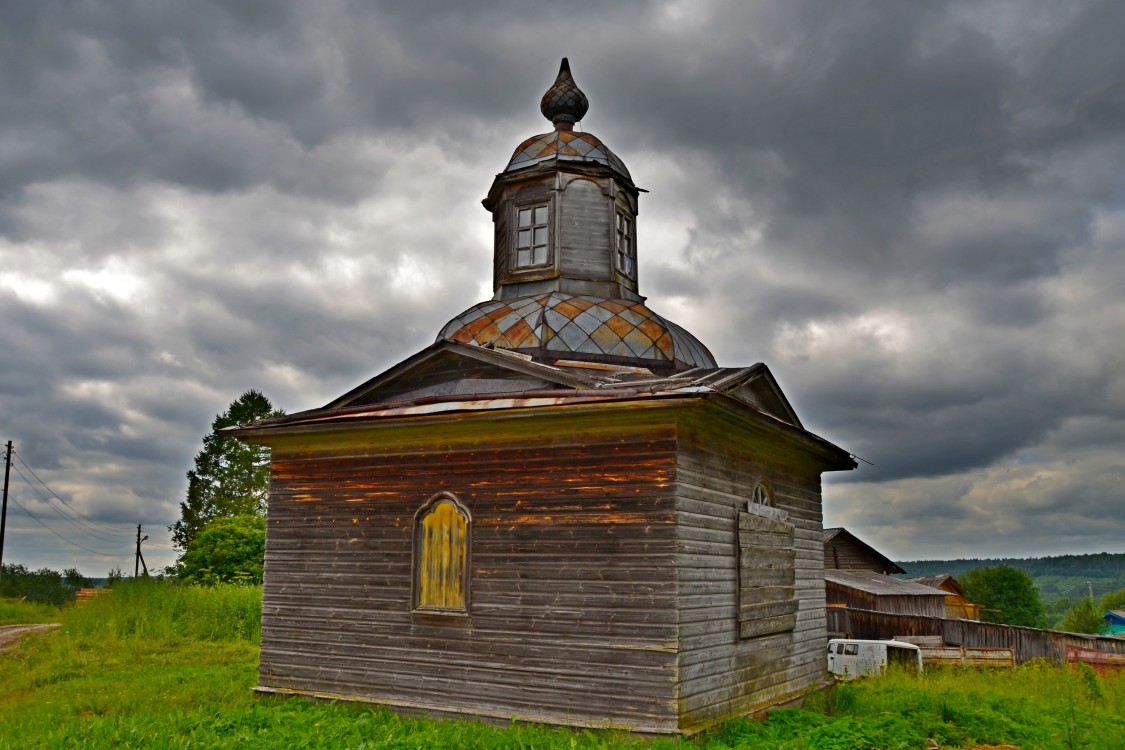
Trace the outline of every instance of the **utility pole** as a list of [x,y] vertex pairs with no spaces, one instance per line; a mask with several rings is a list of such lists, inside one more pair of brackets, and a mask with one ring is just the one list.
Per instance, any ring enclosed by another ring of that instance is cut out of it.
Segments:
[[143,566],[145,576],[148,576],[147,566],[145,563],[141,550],[141,542],[147,540],[149,536],[145,535],[142,539],[141,532],[143,527],[138,523],[137,530],[136,555],[135,560],[135,568],[134,577],[136,578],[138,575],[142,566]]
[[9,480],[11,464],[11,458],[13,447],[12,441],[8,440],[7,446],[2,501],[2,510],[0,510],[0,577],[2,577],[3,566],[2,565],[4,544],[6,525],[6,514],[8,502],[9,484]]

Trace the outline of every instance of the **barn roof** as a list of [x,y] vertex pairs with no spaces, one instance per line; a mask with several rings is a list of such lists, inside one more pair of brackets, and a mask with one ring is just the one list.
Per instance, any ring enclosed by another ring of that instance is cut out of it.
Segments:
[[868,571],[848,571],[828,569],[825,573],[825,581],[879,596],[945,596],[946,592],[936,588],[904,579],[900,579],[879,573]]
[[945,590],[943,587],[948,586],[951,590],[947,593],[954,593],[962,597],[966,596],[965,592],[963,588],[951,574],[940,574],[931,576],[909,578],[904,580],[912,581],[924,585]]
[[906,571],[873,547],[860,539],[843,527],[833,527],[823,529],[823,543],[827,545],[832,543],[848,545],[860,551],[865,555],[879,562],[882,572],[902,574]]

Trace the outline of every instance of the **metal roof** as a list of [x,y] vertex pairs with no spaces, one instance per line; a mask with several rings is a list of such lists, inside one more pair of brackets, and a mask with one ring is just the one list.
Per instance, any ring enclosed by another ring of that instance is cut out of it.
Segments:
[[589,132],[569,131],[563,130],[533,136],[520,143],[503,172],[511,172],[552,160],[574,162],[594,162],[610,167],[632,181],[631,175],[623,161],[598,138]]
[[[322,407],[225,429],[225,433],[242,438],[261,437],[278,430],[303,430],[377,423],[383,420],[461,413],[553,407],[577,407],[603,404],[712,398],[756,420],[763,420],[820,452],[835,470],[856,467],[848,452],[803,428],[764,363],[745,368],[695,368],[662,378],[640,368],[581,363],[565,365],[534,362],[516,353],[441,340]],[[394,384],[439,357],[460,357],[487,362],[546,383],[544,388],[433,395],[411,398],[381,396],[383,392],[395,393]]]
[[663,367],[671,366],[679,370],[702,367],[715,368],[717,363],[706,347],[688,331],[655,313],[640,301],[553,292],[500,300],[490,300],[475,305],[451,320],[443,327],[437,338],[460,343],[526,353],[538,359],[554,359],[585,356],[618,360],[621,364]]
[[965,592],[957,580],[951,574],[940,574],[938,575],[907,578],[907,580],[940,589],[943,585],[950,584],[955,591],[949,593],[955,593],[963,597],[965,596]]
[[939,596],[944,598],[946,592],[932,587],[870,571],[852,571],[825,569],[825,581],[879,596]]

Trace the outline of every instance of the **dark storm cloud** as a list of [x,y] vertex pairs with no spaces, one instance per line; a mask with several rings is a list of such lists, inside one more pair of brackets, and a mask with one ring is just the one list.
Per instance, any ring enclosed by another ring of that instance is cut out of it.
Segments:
[[[1125,352],[1122,348],[1125,224],[1125,48],[1116,40],[1125,12],[1119,3],[797,2],[447,3],[14,2],[0,8],[0,330],[2,426],[59,492],[99,521],[161,525],[175,520],[186,471],[213,416],[246,388],[259,388],[290,412],[319,405],[430,343],[445,320],[490,294],[490,221],[478,202],[519,141],[549,128],[536,106],[564,54],[592,104],[582,127],[604,138],[646,188],[639,225],[641,282],[653,308],[690,327],[727,366],[767,361],[808,426],[875,463],[827,485],[827,511],[876,543],[932,535],[934,518],[951,521],[939,544],[985,554],[1002,539],[1008,552],[1119,547],[1120,530],[1099,522],[1120,500],[1118,460],[1125,433]],[[49,535],[22,521],[15,547],[33,555]],[[1038,527],[1065,533],[1052,542]]]

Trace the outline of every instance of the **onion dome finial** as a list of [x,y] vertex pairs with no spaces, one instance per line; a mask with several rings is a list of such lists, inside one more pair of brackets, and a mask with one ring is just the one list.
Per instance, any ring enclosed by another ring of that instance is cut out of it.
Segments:
[[554,124],[556,130],[572,130],[574,123],[582,119],[589,107],[589,102],[586,96],[577,86],[572,76],[567,58],[563,57],[557,79],[543,96],[540,107],[542,114]]

